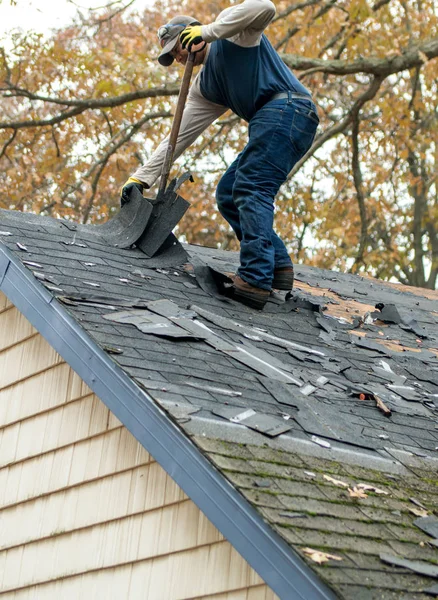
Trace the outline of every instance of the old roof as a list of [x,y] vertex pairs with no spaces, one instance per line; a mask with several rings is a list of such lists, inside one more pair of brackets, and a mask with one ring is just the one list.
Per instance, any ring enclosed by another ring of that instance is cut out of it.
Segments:
[[298,266],[293,296],[274,293],[263,312],[256,312],[226,297],[227,277],[238,266],[237,254],[172,242],[164,252],[149,260],[137,247],[121,248],[96,228],[18,212],[0,211],[0,287],[191,497],[281,598],[427,598],[438,593],[438,542],[438,293],[388,284],[363,277]]

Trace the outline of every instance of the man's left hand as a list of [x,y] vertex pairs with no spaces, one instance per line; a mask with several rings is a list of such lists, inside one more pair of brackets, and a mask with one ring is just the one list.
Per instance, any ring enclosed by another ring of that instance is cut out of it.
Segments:
[[197,25],[192,26],[187,26],[180,35],[180,40],[183,48],[188,50],[190,52],[193,45],[197,45],[204,41],[202,35],[201,26]]

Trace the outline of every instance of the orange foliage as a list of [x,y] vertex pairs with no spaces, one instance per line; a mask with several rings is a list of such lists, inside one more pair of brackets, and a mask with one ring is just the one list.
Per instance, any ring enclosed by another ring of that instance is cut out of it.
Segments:
[[[310,1],[295,9],[289,1],[277,0],[277,17],[265,32],[312,93],[321,112],[320,145],[281,190],[277,199],[276,228],[289,247],[293,259],[326,268],[366,272],[385,279],[434,288],[438,277],[438,196],[436,180],[438,167],[437,81],[437,49],[430,44],[437,38],[438,21],[433,9],[434,0],[424,0],[420,12],[416,0],[398,4],[382,0],[349,0],[341,4]],[[0,56],[0,87],[2,110],[0,117],[0,206],[89,222],[107,220],[118,210],[120,186],[168,132],[182,67],[163,69],[155,60],[158,50],[156,29],[176,12],[170,0],[160,0],[142,14],[121,11],[116,15],[112,6],[77,20],[47,39],[34,33],[14,34]],[[228,113],[206,131],[174,166],[173,174],[190,168],[197,183],[184,185],[182,192],[194,205],[181,222],[178,233],[186,241],[236,250],[238,242],[215,208],[214,192],[218,179],[247,141],[246,125]],[[210,23],[229,2],[224,0],[182,0],[177,12],[195,15],[201,22]],[[352,122],[359,119],[358,147],[362,189],[357,188],[352,165],[353,139]],[[373,95],[361,101],[382,66],[386,68]],[[364,198],[366,223],[361,215],[359,199]],[[416,60],[404,64],[413,47]],[[355,102],[363,102],[355,113]]]

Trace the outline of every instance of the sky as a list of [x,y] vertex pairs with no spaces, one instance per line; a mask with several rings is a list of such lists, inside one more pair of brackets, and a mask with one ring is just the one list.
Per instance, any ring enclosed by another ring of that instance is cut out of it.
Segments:
[[[72,19],[78,9],[97,8],[109,4],[111,0],[17,0],[16,6],[11,6],[10,0],[1,0],[0,5],[0,35],[6,34],[12,30],[18,28],[25,30],[32,30],[43,33],[48,31],[53,28],[59,28],[69,23]],[[153,0],[135,0],[131,8],[135,10],[142,10],[145,6],[153,3]],[[127,4],[129,0],[124,0],[114,5],[114,8]]]

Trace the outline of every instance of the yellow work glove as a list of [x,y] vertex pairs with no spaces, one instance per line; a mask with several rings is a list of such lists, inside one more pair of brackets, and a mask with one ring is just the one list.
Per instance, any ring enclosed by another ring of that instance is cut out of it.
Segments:
[[193,45],[196,45],[204,41],[202,35],[201,25],[194,25],[192,26],[187,26],[180,35],[180,39],[183,49],[187,48],[190,53]]
[[133,187],[136,187],[140,191],[141,195],[145,186],[141,181],[133,177],[130,177],[121,188],[121,196],[120,200],[121,206],[129,202],[130,198],[130,194]]

